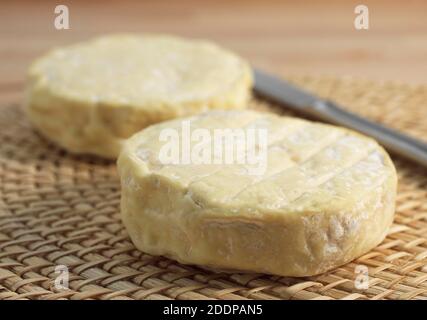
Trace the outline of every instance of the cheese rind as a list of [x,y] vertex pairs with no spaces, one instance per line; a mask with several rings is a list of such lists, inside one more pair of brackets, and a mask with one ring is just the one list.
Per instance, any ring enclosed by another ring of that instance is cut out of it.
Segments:
[[[118,161],[122,187],[121,211],[123,221],[135,245],[141,250],[154,255],[164,255],[183,263],[223,269],[259,272],[288,276],[307,276],[321,273],[348,262],[372,249],[383,240],[393,220],[397,181],[395,169],[387,153],[373,140],[352,131],[328,125],[252,111],[211,112],[183,120],[175,120],[152,126],[135,135],[126,142]],[[241,164],[217,165],[174,165],[160,163],[158,155],[162,145],[157,136],[166,128],[178,129],[188,119],[194,128],[261,127],[268,128],[267,168],[263,175],[248,175]]]
[[170,36],[154,35],[140,36],[125,34],[106,36],[90,41],[54,50],[34,62],[29,69],[28,86],[27,113],[34,126],[45,136],[71,152],[94,154],[109,158],[117,158],[124,140],[148,125],[173,118],[191,115],[210,109],[240,109],[245,107],[250,95],[253,79],[251,69],[247,63],[232,53],[206,41],[186,40]]

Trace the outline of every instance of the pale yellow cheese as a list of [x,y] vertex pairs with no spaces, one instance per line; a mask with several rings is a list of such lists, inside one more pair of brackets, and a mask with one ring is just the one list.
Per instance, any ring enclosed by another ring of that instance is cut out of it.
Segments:
[[[348,262],[372,249],[384,239],[393,220],[397,180],[395,169],[387,153],[373,140],[349,130],[319,123],[246,110],[242,111],[213,111],[186,119],[168,121],[148,128],[136,134],[126,142],[118,161],[122,187],[121,209],[123,221],[135,245],[141,250],[154,255],[164,255],[183,263],[215,268],[268,273],[286,276],[306,276],[321,273]],[[174,129],[180,132],[183,122],[190,119],[191,129],[206,128],[211,130],[223,128],[266,128],[268,132],[267,165],[262,175],[248,174],[244,164],[166,164],[158,157],[164,144],[158,137],[166,129]]]
[[252,81],[252,73],[248,64],[232,53],[208,42],[158,35],[132,35],[125,34],[106,36],[90,41],[54,50],[34,62],[29,70],[27,112],[30,120],[41,133],[56,143],[72,152],[93,154],[116,159],[124,140],[148,125],[172,118],[191,115],[208,109],[240,109],[245,107],[251,91]]

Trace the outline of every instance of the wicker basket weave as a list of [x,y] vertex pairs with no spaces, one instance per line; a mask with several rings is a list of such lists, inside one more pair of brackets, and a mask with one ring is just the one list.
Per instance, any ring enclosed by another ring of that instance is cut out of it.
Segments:
[[[52,145],[34,132],[25,118],[17,100],[17,105],[0,105],[0,299],[427,299],[427,170],[397,157],[393,157],[399,173],[399,188],[395,221],[385,241],[375,249],[353,262],[322,275],[308,278],[288,278],[258,274],[230,274],[210,272],[194,266],[186,266],[162,257],[153,257],[135,249],[121,224],[119,211],[120,187],[114,163],[89,157],[72,156]],[[427,139],[427,86],[410,86],[402,84],[369,82],[351,79],[292,77],[292,81],[321,95],[335,100],[363,115],[422,139]],[[54,284],[58,274],[54,271],[57,265],[66,265],[70,273],[68,290],[56,289]],[[358,276],[357,265],[363,265],[369,272],[369,287],[357,290],[355,282]],[[253,100],[252,108],[282,112],[278,107],[261,100]]]

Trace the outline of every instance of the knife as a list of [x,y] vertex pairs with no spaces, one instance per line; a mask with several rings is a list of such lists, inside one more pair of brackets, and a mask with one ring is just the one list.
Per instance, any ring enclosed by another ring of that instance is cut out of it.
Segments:
[[334,102],[320,98],[305,91],[277,77],[255,69],[255,92],[259,95],[281,104],[288,106],[290,109],[319,119],[328,122],[350,128],[363,133],[372,137],[389,150],[406,158],[408,158],[422,165],[427,166],[427,144],[421,141],[372,121],[366,119],[344,109]]

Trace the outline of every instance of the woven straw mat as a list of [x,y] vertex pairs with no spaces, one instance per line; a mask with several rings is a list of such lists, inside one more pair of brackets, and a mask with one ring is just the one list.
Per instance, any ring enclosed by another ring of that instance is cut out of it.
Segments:
[[[427,299],[427,170],[411,162],[392,156],[399,173],[399,187],[395,220],[386,239],[376,248],[351,263],[319,276],[303,278],[290,278],[259,274],[230,274],[207,271],[195,266],[186,266],[163,257],[151,256],[137,250],[130,241],[120,219],[120,188],[115,163],[86,156],[73,156],[51,144],[35,133],[22,112],[20,100],[14,105],[2,105],[0,115],[0,299]],[[425,141],[427,136],[427,85],[413,86],[387,82],[381,83],[344,78],[312,77],[291,77],[290,80],[324,97],[332,99],[358,113],[417,137]],[[56,290],[57,265],[66,265],[69,270],[69,290]],[[356,271],[359,264],[369,271],[369,286],[365,289],[356,289],[355,280],[360,275]],[[252,108],[269,109],[274,112],[285,113],[275,105],[258,99],[251,102]]]

